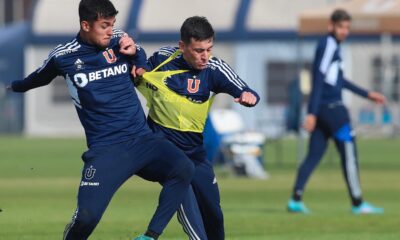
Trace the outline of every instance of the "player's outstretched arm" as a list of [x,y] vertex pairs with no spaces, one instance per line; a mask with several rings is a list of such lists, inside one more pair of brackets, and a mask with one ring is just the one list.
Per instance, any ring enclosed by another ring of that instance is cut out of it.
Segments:
[[371,92],[368,92],[368,98],[372,101],[373,101],[377,104],[382,105],[386,103],[386,97],[382,94],[378,92],[373,91],[369,91]]

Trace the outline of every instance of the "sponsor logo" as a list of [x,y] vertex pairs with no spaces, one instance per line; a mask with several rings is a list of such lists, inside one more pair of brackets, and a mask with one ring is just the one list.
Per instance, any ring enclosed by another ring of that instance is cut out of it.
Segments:
[[146,82],[145,84],[146,88],[151,89],[153,91],[158,91],[158,88],[155,86],[151,84]]
[[98,182],[91,182],[81,181],[80,187],[81,186],[95,186],[96,187],[100,185],[100,183]]
[[93,72],[85,73],[81,73],[75,74],[73,78],[76,85],[82,88],[86,86],[89,82],[106,78],[119,75],[124,74],[128,72],[128,68],[127,64],[121,64],[123,65],[119,65],[111,67],[101,70]]
[[75,62],[74,64],[76,69],[76,70],[80,70],[83,69],[84,62],[80,59],[78,58]]

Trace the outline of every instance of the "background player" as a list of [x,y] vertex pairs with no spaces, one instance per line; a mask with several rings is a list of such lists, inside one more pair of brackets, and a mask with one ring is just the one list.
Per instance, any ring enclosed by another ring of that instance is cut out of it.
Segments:
[[[202,134],[206,117],[214,95],[218,93],[227,93],[234,97],[234,101],[245,106],[251,107],[256,105],[259,100],[257,93],[249,88],[245,82],[234,72],[230,66],[221,59],[211,56],[214,40],[214,30],[206,18],[196,16],[186,19],[180,29],[181,37],[178,47],[163,47],[148,59],[149,69],[157,72],[153,76],[151,72],[145,74],[139,88],[148,100],[149,113],[148,120],[149,125],[155,132],[164,136],[185,152],[188,157],[195,163],[196,168],[194,177],[192,181],[192,185],[201,213],[208,239],[224,239],[223,215],[220,204],[220,198],[217,181],[210,161],[206,161],[206,154],[203,144],[203,138]],[[187,197],[178,211],[178,217],[186,232],[193,235],[191,229],[196,221],[196,217],[193,212],[188,211],[190,202],[196,201]],[[184,101],[171,101],[176,93],[186,98],[188,103]],[[164,80],[168,88],[164,89],[164,95],[157,93],[162,90]],[[134,76],[142,74],[142,68],[132,72]],[[156,88],[152,87],[145,87],[154,83]],[[157,79],[157,75],[162,77]],[[158,75],[159,72],[165,73]]]
[[136,239],[157,239],[178,208],[187,193],[194,170],[193,165],[184,154],[168,141],[154,135],[146,123],[145,116],[131,80],[129,67],[133,64],[139,64],[134,56],[136,52],[141,52],[140,48],[136,48],[132,39],[126,37],[122,38],[122,31],[113,30],[115,18],[118,12],[109,0],[82,0],[79,5],[80,27],[79,34],[71,41],[65,44],[59,45],[52,51],[43,66],[21,81],[14,81],[10,87],[14,92],[24,92],[31,89],[49,84],[57,75],[64,76],[75,107],[86,134],[88,149],[83,155],[84,166],[78,194],[78,206],[70,224],[65,228],[64,239],[69,240],[82,240],[88,238],[98,223],[114,193],[127,179],[136,173],[144,178],[154,181],[159,181],[163,186],[159,199],[159,204],[148,227],[146,234]]
[[313,78],[312,91],[309,102],[308,110],[308,114],[305,119],[304,128],[311,133],[309,147],[307,156],[298,169],[298,173],[293,192],[292,197],[289,201],[287,207],[290,212],[295,212],[308,213],[309,211],[303,203],[302,198],[304,188],[310,175],[321,159],[326,149],[329,137],[332,137],[340,154],[343,172],[351,199],[353,214],[370,213],[382,213],[384,209],[375,207],[367,202],[363,201],[359,179],[359,173],[355,139],[354,132],[351,126],[348,112],[342,101],[342,89],[345,88],[361,96],[369,99],[379,104],[385,103],[385,97],[379,93],[371,91],[369,92],[355,85],[344,78],[342,68],[342,62],[340,44],[349,36],[351,17],[346,11],[338,9],[331,14],[330,33],[325,37],[321,39],[317,47],[313,67]]

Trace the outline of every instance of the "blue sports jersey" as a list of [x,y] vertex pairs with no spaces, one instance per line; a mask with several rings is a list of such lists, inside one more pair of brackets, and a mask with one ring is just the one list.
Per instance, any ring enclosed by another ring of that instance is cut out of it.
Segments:
[[43,66],[23,80],[12,82],[12,89],[17,92],[24,92],[30,89],[49,84],[57,76],[64,77],[80,120],[85,131],[88,146],[107,145],[124,141],[151,133],[146,121],[145,115],[135,91],[131,80],[130,69],[133,64],[140,67],[140,63],[145,63],[146,58],[142,59],[141,48],[137,45],[137,54],[133,57],[126,56],[119,52],[119,41],[124,32],[115,29],[109,47],[104,49],[83,42],[79,35],[70,42],[57,46],[49,55]]
[[[187,72],[175,75],[167,78],[166,83],[169,88],[181,95],[185,96],[189,99],[196,102],[203,102],[207,100],[217,93],[226,93],[236,98],[240,97],[241,93],[245,91],[251,92],[257,96],[257,102],[259,101],[259,97],[257,93],[248,87],[246,83],[233,71],[229,65],[219,58],[214,57],[210,58],[207,67],[202,70],[193,69],[184,59],[182,55],[180,55],[159,69],[160,71],[175,70],[190,70]],[[149,125],[157,132],[162,132],[166,137],[189,155],[199,152],[205,153],[203,145],[203,137],[201,133],[174,130],[162,126],[149,119]],[[171,47],[163,47],[152,55],[148,60],[148,68],[152,70],[174,53],[179,48]]]
[[345,88],[361,96],[366,97],[368,96],[368,92],[352,83],[344,78],[343,74],[341,53],[340,44],[333,35],[330,34],[321,39],[318,44],[313,65],[313,71],[312,90],[308,107],[308,113],[317,115],[321,106],[332,103],[342,101],[342,89]]

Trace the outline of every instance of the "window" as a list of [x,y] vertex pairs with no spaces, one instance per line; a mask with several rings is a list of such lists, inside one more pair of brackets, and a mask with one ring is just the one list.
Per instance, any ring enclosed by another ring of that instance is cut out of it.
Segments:
[[[388,99],[394,101],[399,101],[400,93],[400,84],[399,86],[400,80],[400,55],[393,55],[389,61],[383,61],[382,56],[377,56],[373,58],[371,62],[372,66],[371,68],[372,72],[372,77],[371,81],[373,90],[381,92],[390,98]],[[384,80],[387,78],[387,81]]]
[[33,7],[33,0],[0,0],[0,26],[3,26],[9,23],[25,20],[29,18],[29,15]]
[[[299,80],[299,72],[300,64],[297,62],[295,62],[272,61],[267,63],[267,82],[266,80],[267,86],[267,100],[268,104],[284,104],[288,102],[288,97],[289,85],[294,81]],[[309,63],[304,63],[303,66],[305,69],[310,70],[312,65]]]

